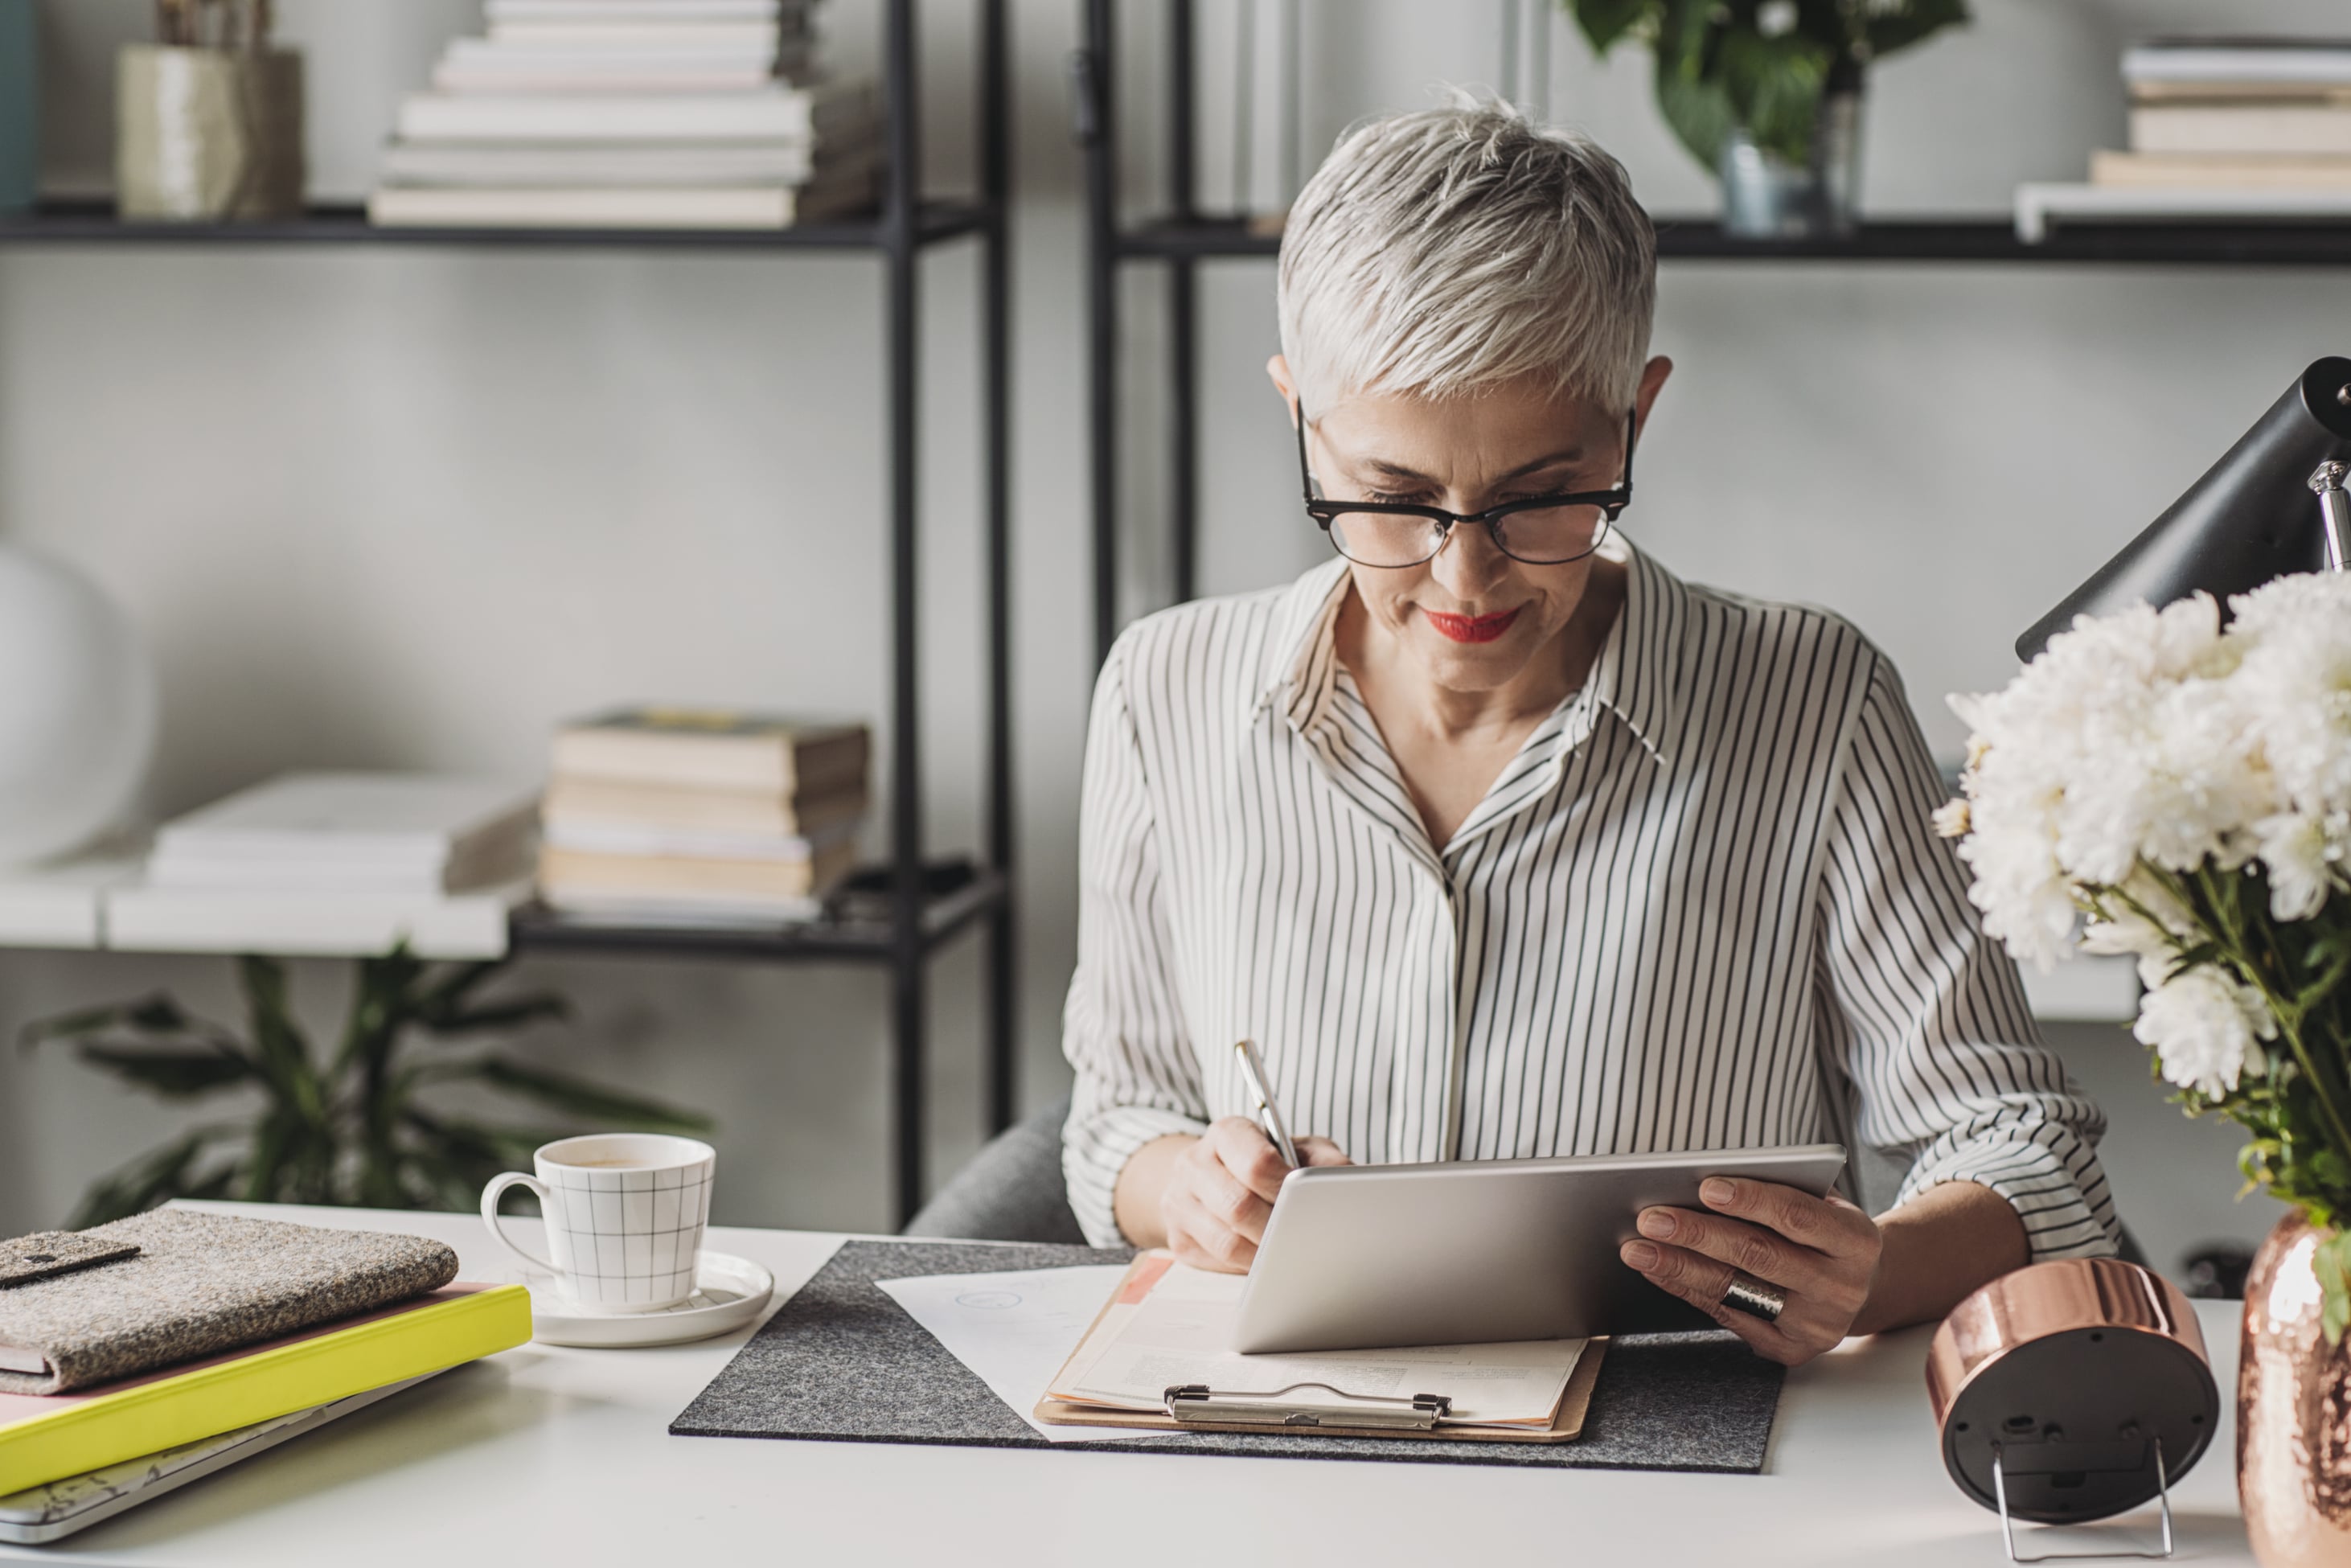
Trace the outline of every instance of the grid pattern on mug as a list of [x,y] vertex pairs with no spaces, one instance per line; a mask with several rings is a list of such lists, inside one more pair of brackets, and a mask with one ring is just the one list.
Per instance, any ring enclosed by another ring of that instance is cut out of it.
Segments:
[[684,1296],[692,1292],[701,1237],[706,1224],[715,1167],[707,1162],[694,1166],[659,1170],[549,1167],[542,1176],[560,1196],[548,1218],[553,1260],[579,1296],[605,1303],[653,1302]]

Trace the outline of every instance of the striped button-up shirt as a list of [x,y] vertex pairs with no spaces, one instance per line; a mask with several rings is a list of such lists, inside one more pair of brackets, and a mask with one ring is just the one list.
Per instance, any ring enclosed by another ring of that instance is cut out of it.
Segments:
[[1139,622],[1119,639],[1097,683],[1082,784],[1079,957],[1065,1012],[1065,1049],[1077,1074],[1063,1155],[1070,1198],[1092,1240],[1117,1240],[1112,1193],[1125,1161],[1145,1143],[1248,1109],[1231,1044],[1254,1039],[1293,1133],[1327,1135],[1361,1164],[1862,1142],[1907,1166],[1903,1199],[1947,1180],[1977,1181],[2012,1203],[2037,1258],[2111,1251],[2116,1219],[2094,1149],[2104,1118],[2038,1043],[2012,963],[1980,934],[1957,858],[1929,827],[1940,784],[1891,664],[1836,616],[1689,585],[1622,544],[1628,597],[1584,685],[1541,722],[1446,845],[1433,844],[1333,640],[1349,579],[1336,559],[1278,591],[1190,603]]

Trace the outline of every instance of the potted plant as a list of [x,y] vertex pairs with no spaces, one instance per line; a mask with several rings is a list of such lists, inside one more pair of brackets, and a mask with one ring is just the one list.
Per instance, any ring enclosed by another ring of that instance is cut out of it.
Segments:
[[[618,1128],[701,1134],[712,1130],[711,1119],[488,1051],[448,1049],[462,1040],[566,1015],[566,1003],[547,993],[488,999],[478,994],[505,961],[434,967],[403,952],[359,961],[348,1019],[332,1058],[319,1061],[291,1009],[283,965],[263,956],[237,960],[248,1021],[244,1034],[193,1016],[164,996],[77,1012],[29,1025],[25,1043],[71,1042],[83,1061],[168,1101],[193,1101],[222,1094],[259,1095],[259,1106],[245,1118],[204,1123],[97,1182],[70,1224],[78,1228],[141,1211],[178,1197],[408,1208],[473,1208],[486,1180],[505,1169],[528,1168],[538,1145],[579,1130]],[[470,1103],[486,1091],[533,1102],[556,1113],[562,1124],[524,1127],[481,1120]]]
[[193,221],[280,218],[299,213],[305,183],[302,59],[298,52],[270,47],[270,0],[156,0],[157,43],[126,45],[118,57],[116,168],[118,212],[128,219]]
[[1966,0],[1562,0],[1598,55],[1627,40],[1646,43],[1655,56],[1658,108],[1678,139],[1723,184],[1725,229],[1740,234],[1778,235],[1841,232],[1851,227],[1857,209],[1861,149],[1859,119],[1866,70],[1874,62],[1969,19]]
[[1937,819],[1973,873],[1971,894],[1991,934],[2043,967],[2079,949],[2134,956],[2146,988],[2134,1030],[2189,1114],[2220,1113],[2252,1134],[2240,1160],[2247,1183],[2290,1206],[2258,1252],[2246,1290],[2238,1394],[2240,1490],[2255,1553],[2264,1564],[2351,1562],[2351,1445],[2339,1413],[2351,1406],[2351,574],[2289,575],[2232,601],[2227,627],[2210,596],[2078,622],[1998,695],[1952,699],[1974,732],[1962,792]]

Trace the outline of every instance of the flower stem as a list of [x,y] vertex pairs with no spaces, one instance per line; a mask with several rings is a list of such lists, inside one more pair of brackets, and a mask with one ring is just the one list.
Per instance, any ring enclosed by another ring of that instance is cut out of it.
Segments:
[[2234,968],[2261,994],[2291,1052],[2311,1085],[2312,1093],[2333,1134],[2338,1153],[2351,1159],[2351,1128],[2336,1101],[2332,1082],[2320,1072],[2302,1033],[2303,1009],[2279,996],[2252,953],[2240,922],[2233,918],[2234,899],[2212,884],[2213,873],[2204,869],[2194,873],[2194,881]]

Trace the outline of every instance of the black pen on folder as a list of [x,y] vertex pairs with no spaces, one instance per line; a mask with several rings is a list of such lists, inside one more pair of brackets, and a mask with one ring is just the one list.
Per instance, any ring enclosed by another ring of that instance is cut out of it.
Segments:
[[1256,1101],[1256,1116],[1266,1135],[1290,1168],[1298,1169],[1301,1165],[1295,1145],[1286,1128],[1252,1040],[1244,1039],[1237,1042],[1235,1050],[1249,1092]]

